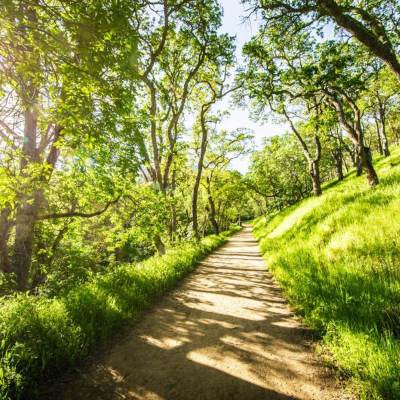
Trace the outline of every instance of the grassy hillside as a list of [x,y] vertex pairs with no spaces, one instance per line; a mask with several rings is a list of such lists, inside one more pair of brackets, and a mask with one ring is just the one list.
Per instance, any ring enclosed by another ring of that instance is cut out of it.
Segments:
[[268,265],[284,289],[289,300],[309,325],[322,335],[324,345],[341,372],[351,377],[362,397],[366,399],[400,399],[400,149],[396,149],[390,158],[378,160],[377,169],[382,183],[375,188],[369,188],[364,177],[356,177],[352,173],[341,183],[327,185],[324,194],[318,198],[310,198],[272,217],[261,218],[255,221],[255,230]]

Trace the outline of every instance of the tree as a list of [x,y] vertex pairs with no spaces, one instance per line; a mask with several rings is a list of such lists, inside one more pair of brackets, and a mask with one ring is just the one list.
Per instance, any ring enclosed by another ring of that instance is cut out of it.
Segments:
[[286,134],[282,135],[277,135],[267,139],[262,149],[253,154],[250,166],[249,171],[244,178],[244,182],[247,188],[252,192],[254,196],[260,197],[264,201],[265,212],[270,211],[282,210],[285,207],[291,205],[308,196],[311,189],[311,184],[307,170],[307,163],[295,137],[291,134]]
[[263,15],[268,26],[272,26],[279,31],[280,35],[291,34],[307,28],[313,25],[324,24],[327,20],[331,21],[355,38],[388,66],[400,80],[400,63],[397,51],[398,26],[400,26],[400,16],[397,1],[393,0],[376,1],[356,0],[349,1],[339,0],[255,0],[251,0],[255,10],[263,10]]
[[[13,203],[7,202],[2,212],[1,236],[2,240],[2,269],[16,273],[19,287],[23,291],[27,286],[32,256],[36,222],[42,218],[41,211],[46,205],[44,191],[49,187],[53,173],[64,149],[71,149],[86,140],[90,141],[107,128],[109,134],[117,136],[124,129],[126,114],[122,102],[131,95],[122,81],[114,78],[121,70],[115,62],[117,56],[124,58],[131,54],[135,44],[136,30],[130,25],[128,15],[141,9],[141,3],[120,2],[121,14],[116,13],[114,2],[108,2],[101,5],[97,2],[71,3],[54,2],[50,5],[46,3],[20,1],[3,3],[1,7],[2,44],[0,49],[3,62],[1,67],[4,74],[1,83],[3,105],[1,119],[2,150],[6,156],[2,160],[3,167],[16,183]],[[11,227],[15,229],[12,260],[8,260],[8,240]]]
[[213,227],[214,233],[219,234],[221,229],[218,219],[222,220],[222,217],[218,218],[218,208],[216,205],[214,187],[216,186],[219,195],[216,197],[220,198],[225,189],[219,185],[215,185],[215,180],[217,179],[217,175],[221,175],[221,172],[225,170],[233,160],[239,157],[252,152],[253,148],[252,142],[254,138],[252,134],[247,129],[239,129],[229,132],[224,130],[212,136],[209,141],[209,149],[203,161],[203,165],[205,173],[205,181],[203,184],[207,194],[209,218]]
[[[267,108],[284,115],[288,118],[289,114],[286,110],[287,104],[293,103],[296,113],[307,114],[312,117],[311,111],[315,114],[319,113],[318,109],[324,104],[334,110],[341,125],[356,148],[370,185],[378,184],[378,178],[373,167],[370,149],[364,145],[364,134],[361,121],[362,113],[358,103],[370,77],[369,69],[362,61],[362,57],[357,58],[358,48],[349,44],[341,44],[335,41],[327,41],[317,44],[304,34],[298,36],[290,41],[285,40],[276,36],[274,30],[265,30],[245,47],[245,51],[248,56],[247,70],[243,72],[240,78],[246,82],[246,91],[254,106],[260,110]],[[291,127],[296,127],[292,122]],[[317,123],[314,128],[319,128]]]

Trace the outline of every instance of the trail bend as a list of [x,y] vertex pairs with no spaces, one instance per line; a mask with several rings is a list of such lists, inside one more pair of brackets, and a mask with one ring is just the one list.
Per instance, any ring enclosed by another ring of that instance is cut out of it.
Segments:
[[143,317],[127,335],[116,343],[95,362],[68,382],[57,385],[49,398],[68,400],[74,399],[107,400],[121,399],[150,400],[326,400],[351,398],[341,388],[313,352],[309,332],[292,313],[283,298],[280,290],[267,270],[249,226],[235,235],[223,246],[207,257],[191,275],[186,278],[176,290],[167,295]]

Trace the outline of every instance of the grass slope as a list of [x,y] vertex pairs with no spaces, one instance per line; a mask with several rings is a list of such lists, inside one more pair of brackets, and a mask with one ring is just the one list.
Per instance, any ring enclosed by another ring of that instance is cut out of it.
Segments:
[[31,399],[36,397],[36,389],[42,381],[56,375],[88,354],[94,348],[109,339],[113,332],[136,317],[153,302],[155,298],[174,286],[176,282],[193,269],[199,260],[226,241],[229,235],[239,230],[235,228],[218,236],[212,235],[203,239],[198,243],[189,243],[169,251],[164,257],[155,256],[139,264],[124,265],[109,273],[77,287],[64,296],[56,298],[35,297],[27,294],[0,300],[0,400],[13,399]]
[[270,218],[261,218],[255,221],[255,232],[268,265],[284,289],[289,300],[310,326],[323,336],[323,344],[342,373],[351,377],[363,399],[400,399],[400,149],[396,149],[390,158],[377,160],[377,168],[381,183],[375,188],[368,188],[365,177],[356,177],[352,173],[341,183],[326,185],[324,195],[318,198],[310,198]]

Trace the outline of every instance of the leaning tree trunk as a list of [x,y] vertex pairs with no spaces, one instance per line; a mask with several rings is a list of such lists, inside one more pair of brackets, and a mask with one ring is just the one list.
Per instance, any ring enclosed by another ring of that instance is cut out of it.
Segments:
[[160,255],[164,255],[166,252],[165,244],[163,242],[160,235],[158,234],[156,234],[154,238],[154,242],[157,250],[159,254]]

